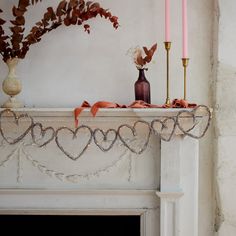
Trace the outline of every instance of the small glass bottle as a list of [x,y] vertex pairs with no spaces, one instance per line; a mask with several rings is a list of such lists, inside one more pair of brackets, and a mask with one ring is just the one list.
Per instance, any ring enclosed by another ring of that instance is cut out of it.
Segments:
[[135,83],[134,88],[135,86],[135,100],[141,100],[145,102],[150,104],[151,102],[150,85],[149,81],[146,79],[144,71],[146,69],[139,69],[139,75],[138,79]]

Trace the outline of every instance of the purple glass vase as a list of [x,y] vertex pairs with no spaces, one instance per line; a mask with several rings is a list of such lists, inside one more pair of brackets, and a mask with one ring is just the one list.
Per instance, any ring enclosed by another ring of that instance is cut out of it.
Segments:
[[141,100],[145,102],[150,104],[151,102],[150,85],[149,81],[146,79],[144,71],[146,69],[139,69],[139,75],[138,79],[135,83],[134,88],[135,86],[135,100]]

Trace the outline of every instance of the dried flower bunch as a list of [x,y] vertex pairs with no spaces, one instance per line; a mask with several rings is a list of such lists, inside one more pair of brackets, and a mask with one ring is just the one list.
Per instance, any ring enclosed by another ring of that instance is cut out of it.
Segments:
[[128,52],[129,55],[130,53],[132,57],[135,64],[138,69],[144,69],[144,66],[152,61],[153,56],[155,52],[157,49],[157,43],[156,43],[149,49],[146,47],[141,48],[138,46],[134,48],[131,48]]
[[[82,25],[87,33],[90,33],[90,28],[89,24],[85,24],[86,21],[99,15],[110,21],[116,30],[119,26],[117,17],[112,15],[109,11],[101,7],[99,3],[90,1],[78,0],[62,0],[58,5],[57,9],[53,9],[52,7],[48,7],[47,10],[42,19],[33,26],[28,35],[24,36],[25,28],[25,18],[24,16],[30,6],[42,1],[43,0],[19,0],[17,7],[13,5],[12,13],[15,19],[9,22],[13,25],[10,28],[12,34],[9,36],[5,34],[3,26],[6,22],[6,21],[0,18],[0,52],[4,61],[6,62],[9,59],[17,57],[20,58],[24,58],[26,55],[31,45],[40,41],[43,35],[55,29],[63,24],[67,26],[74,25]],[[4,12],[0,8],[0,13]]]

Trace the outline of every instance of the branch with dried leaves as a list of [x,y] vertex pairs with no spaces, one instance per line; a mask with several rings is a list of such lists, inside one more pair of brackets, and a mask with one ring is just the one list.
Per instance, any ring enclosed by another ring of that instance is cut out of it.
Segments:
[[[29,50],[31,45],[40,41],[43,35],[55,29],[64,24],[65,26],[78,25],[83,25],[84,29],[87,33],[90,33],[90,25],[84,23],[87,21],[98,16],[103,17],[111,22],[114,28],[117,29],[119,25],[118,21],[118,17],[114,16],[107,10],[101,7],[99,3],[90,1],[78,0],[62,0],[58,5],[56,9],[53,9],[53,7],[48,7],[46,12],[41,20],[36,23],[31,29],[29,34],[25,36],[24,34],[25,28],[25,16],[24,16],[27,11],[28,7],[42,1],[43,0],[19,0],[18,6],[13,6],[12,11],[13,17],[14,15],[14,20],[10,21],[12,25],[10,29],[12,33],[10,36],[6,35],[2,26],[7,22],[0,18],[0,52],[2,56],[4,61],[16,57],[20,58],[24,58]],[[0,14],[2,11],[0,8]]]

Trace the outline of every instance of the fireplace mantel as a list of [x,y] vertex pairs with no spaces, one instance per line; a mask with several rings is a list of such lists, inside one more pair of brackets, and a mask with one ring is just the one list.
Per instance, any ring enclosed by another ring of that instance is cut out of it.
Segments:
[[[1,155],[0,164],[0,214],[60,214],[97,215],[141,215],[141,226],[142,236],[198,236],[198,153],[199,144],[198,140],[186,135],[177,127],[174,131],[172,138],[168,143],[152,133],[146,150],[138,154],[132,153],[119,139],[109,151],[101,151],[92,141],[88,146],[84,154],[74,160],[65,156],[53,141],[43,147],[39,147],[32,142],[32,137],[29,131],[22,140],[11,145],[5,141],[15,140],[7,138],[16,135],[14,120],[9,123],[9,114],[2,109],[1,126],[5,139],[1,142],[0,151]],[[146,125],[156,119],[160,120],[169,117],[176,119],[180,111],[186,111],[182,113],[185,117],[184,125],[193,122],[192,109],[155,109],[100,109],[96,117],[92,117],[89,109],[85,109],[78,118],[81,126],[87,125],[93,130],[100,128],[104,132],[109,129],[115,129],[125,124],[131,125],[138,121],[144,121]],[[26,108],[13,110],[17,118],[21,114],[26,114],[31,117],[35,123],[40,123],[45,127],[53,127],[55,130],[60,127],[68,127],[74,131],[74,124],[73,109],[49,108]],[[161,135],[167,135],[171,133],[171,128],[166,127]],[[200,120],[207,114],[201,111],[196,114]],[[139,135],[145,139],[145,129],[141,129]],[[21,124],[24,132],[27,122],[22,119]],[[65,136],[63,145],[66,146],[70,140]],[[76,145],[71,148],[76,150]]]
[[[97,114],[96,113],[96,117],[148,117],[169,116],[176,116],[178,112],[183,110],[188,111],[190,111],[194,109],[171,108],[167,109],[159,108],[125,108],[100,108]],[[73,118],[73,116],[74,108],[19,108],[17,109],[12,109],[16,112],[26,113],[36,117],[69,117]],[[80,117],[92,117],[90,110],[90,108],[84,108],[83,112],[81,113]],[[1,111],[5,110],[2,108],[0,108],[0,112]]]

